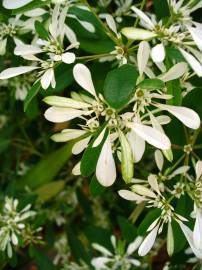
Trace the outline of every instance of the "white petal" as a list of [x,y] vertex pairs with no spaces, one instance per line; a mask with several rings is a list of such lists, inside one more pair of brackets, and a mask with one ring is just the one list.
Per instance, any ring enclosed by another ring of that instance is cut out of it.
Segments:
[[149,126],[144,125],[137,123],[133,124],[128,126],[142,138],[150,144],[160,149],[165,150],[169,149],[171,146],[170,140],[169,139],[166,135],[155,129]]
[[192,55],[189,53],[188,53],[184,50],[180,48],[179,49],[180,51],[186,60],[192,68],[196,74],[200,77],[202,77],[202,66],[198,60]]
[[72,149],[72,153],[75,155],[79,154],[87,147],[89,142],[91,138],[91,136],[88,136],[88,137],[81,140],[74,144],[73,148]]
[[96,177],[100,184],[107,187],[112,185],[116,179],[116,168],[112,152],[112,150],[109,136],[108,136],[103,146],[97,163],[96,170]]
[[182,77],[187,70],[187,64],[183,62],[179,63],[175,65],[171,68],[164,74],[160,76],[158,77],[165,82],[172,80],[178,79],[178,78]]
[[81,163],[82,162],[78,162],[73,168],[72,170],[72,174],[76,176],[81,175],[80,167]]
[[195,245],[197,249],[201,249],[202,251],[202,214],[199,208],[198,210],[197,208],[196,213],[196,220],[193,233],[193,240]]
[[189,169],[190,167],[185,165],[183,166],[182,166],[173,171],[172,175],[171,173],[169,177],[172,178],[177,175],[181,174],[185,174]]
[[6,52],[7,38],[6,38],[2,40],[0,40],[0,55],[4,55]]
[[132,265],[137,266],[141,266],[141,262],[136,259],[131,259],[130,257],[129,261]]
[[4,8],[9,9],[16,9],[28,4],[29,3],[33,1],[34,0],[3,0],[3,4]]
[[62,62],[65,62],[63,63],[69,64],[74,63],[76,58],[74,53],[68,52],[64,53],[62,55]]
[[197,113],[191,109],[185,107],[179,106],[168,105],[160,104],[162,105],[157,106],[160,107],[160,108],[169,112],[173,115],[178,119],[186,126],[193,129],[198,129],[200,126],[200,119]]
[[105,134],[106,129],[105,127],[96,139],[93,144],[92,147],[96,147],[101,143],[103,139]]
[[142,11],[134,6],[130,8],[141,18],[139,19],[141,19],[148,25],[146,26],[150,29],[153,29],[154,27],[154,25],[150,18]]
[[111,235],[110,240],[114,249],[116,249],[116,237],[113,235]]
[[140,76],[142,76],[147,65],[149,59],[150,51],[150,47],[148,42],[147,41],[143,41],[141,42],[140,42],[137,55],[137,60],[139,72]]
[[159,115],[161,116],[157,116],[155,117],[157,121],[158,121],[160,125],[165,125],[171,122],[171,118],[169,116],[165,115]]
[[124,28],[123,28],[121,32],[122,32],[122,34],[126,36],[128,39],[135,40],[148,40],[157,36],[156,33],[143,29],[132,27],[126,27]]
[[140,202],[144,200],[145,199],[141,196],[138,196],[140,195],[134,193],[134,192],[126,190],[119,190],[118,193],[120,196],[121,197],[126,200]]
[[188,29],[191,34],[192,37],[196,44],[200,51],[201,50],[202,52],[202,36],[201,38],[202,32],[196,28],[191,27],[187,26]]
[[73,129],[66,129],[62,131],[62,132],[54,134],[51,138],[53,138],[51,139],[57,142],[64,142],[72,140],[80,137],[86,133],[86,131]]
[[95,28],[94,25],[86,21],[84,21],[78,20],[78,17],[77,19],[78,21],[88,32],[94,33],[95,32]]
[[139,236],[131,243],[130,244],[127,249],[126,253],[129,255],[130,255],[135,252],[142,242],[143,238],[140,236]]
[[155,153],[155,161],[159,170],[161,171],[163,167],[164,159],[161,151],[160,150],[156,150]]
[[199,257],[197,258],[202,259],[202,251],[196,248],[193,241],[193,234],[189,227],[188,227],[181,222],[179,220],[178,223],[180,226],[190,246],[192,250],[196,257]]
[[127,135],[128,142],[130,143],[131,149],[133,153],[133,159],[134,163],[136,163],[140,161],[141,160],[145,150],[145,141],[139,136],[134,132],[132,131],[130,131]]
[[160,194],[159,185],[158,186],[157,176],[153,174],[150,174],[148,177],[148,182],[153,190],[157,192],[159,194]]
[[134,185],[131,187],[132,191],[133,191],[139,194],[140,195],[153,198],[156,198],[156,194],[150,189],[142,185],[135,184],[137,185]]
[[84,114],[84,112],[80,110],[72,109],[71,108],[55,107],[53,106],[46,110],[44,115],[47,120],[56,123],[60,123],[71,120]]
[[152,60],[156,63],[160,63],[164,61],[165,57],[165,51],[164,46],[161,42],[161,44],[157,44],[156,46],[152,48],[151,53]]
[[44,15],[44,14],[48,12],[44,9],[40,8],[34,8],[36,9],[29,10],[25,12],[24,13],[25,16],[30,17],[36,17]]
[[27,66],[20,66],[22,67],[17,67],[9,68],[5,70],[0,73],[0,79],[8,79],[22,74],[27,73],[34,70],[38,68],[39,67]]
[[73,74],[76,81],[79,85],[94,96],[96,96],[96,94],[92,79],[90,71],[85,65],[81,64],[76,64],[73,69]]
[[93,258],[91,261],[92,266],[95,267],[96,270],[103,270],[107,269],[105,270],[109,269],[107,265],[107,262],[108,264],[111,260],[110,258],[104,257],[100,257],[96,258]]
[[106,16],[106,20],[107,24],[112,31],[117,35],[117,29],[116,24],[113,17],[111,16],[113,15],[107,14]]
[[47,89],[49,87],[54,76],[54,71],[51,67],[50,69],[46,70],[44,74],[42,76],[40,80],[42,88],[45,89]]
[[142,243],[138,251],[139,256],[144,256],[150,251],[153,246],[156,239],[159,226],[156,226],[146,237]]
[[22,44],[23,45],[18,45],[15,47],[14,54],[18,56],[22,56],[31,55],[37,54],[42,52],[42,49],[40,47],[32,45],[28,45]]
[[77,101],[71,98],[67,98],[59,96],[48,96],[43,99],[43,101],[47,104],[53,106],[59,107],[70,108],[79,109],[83,109],[91,107],[91,104],[90,104],[83,102]]
[[18,239],[15,233],[13,232],[11,236],[11,238],[13,245],[17,245],[18,243]]
[[100,252],[104,255],[108,256],[112,256],[112,253],[107,249],[99,244],[95,243],[92,244],[92,245],[94,249],[95,249]]
[[197,162],[195,168],[196,174],[196,178],[197,180],[200,179],[200,178],[202,174],[202,161],[200,160],[198,161]]
[[64,25],[65,34],[67,38],[70,42],[71,43],[76,43],[77,41],[76,35],[75,34],[71,28],[66,25]]

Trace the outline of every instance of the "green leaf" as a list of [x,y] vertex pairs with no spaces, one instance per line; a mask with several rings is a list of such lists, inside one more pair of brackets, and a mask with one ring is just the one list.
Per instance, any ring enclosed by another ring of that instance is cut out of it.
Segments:
[[129,143],[127,139],[123,133],[124,132],[119,131],[119,136],[121,147],[121,166],[122,176],[124,180],[126,183],[130,183],[131,180],[133,176],[134,171],[133,160],[133,154]]
[[109,72],[105,80],[104,87],[104,94],[105,98],[109,104],[111,106],[116,109],[120,109],[121,108],[128,103],[132,94],[134,91],[138,74],[134,66],[127,64],[120,67]]
[[61,148],[51,153],[28,171],[22,178],[18,180],[18,188],[25,188],[23,187],[28,186],[31,188],[35,189],[43,185],[52,181],[59,171],[64,165],[71,156],[72,143],[67,144]]
[[146,233],[148,228],[152,223],[152,222],[160,216],[161,212],[161,210],[159,209],[153,209],[155,210],[150,210],[146,216],[145,216],[143,220],[140,224],[138,228],[138,232],[137,230],[138,235],[143,235],[143,237]]
[[49,39],[49,34],[42,23],[39,21],[35,21],[35,29],[38,34],[40,38],[47,40]]
[[56,181],[43,185],[37,189],[36,189],[34,193],[38,195],[38,201],[43,202],[43,203],[49,200],[55,196],[61,191],[62,191],[65,185],[65,182],[61,180],[60,181]]
[[162,80],[158,79],[146,79],[144,80],[137,85],[137,88],[152,90],[157,89],[161,89],[165,87],[165,83]]
[[14,15],[23,13],[27,11],[32,10],[36,8],[42,7],[47,5],[50,4],[51,0],[45,0],[47,1],[40,0],[36,0],[38,1],[33,1],[30,3],[20,8],[13,10],[12,9],[12,14]]
[[83,192],[81,188],[78,188],[76,193],[77,195],[78,200],[79,204],[80,205],[84,212],[85,216],[92,219],[93,215],[92,209],[91,208],[91,204],[88,198]]
[[133,224],[129,222],[130,221],[126,218],[122,216],[118,216],[118,223],[121,230],[121,233],[124,239],[129,243],[131,243],[137,235],[137,230]]
[[78,40],[80,44],[80,48],[87,52],[97,54],[107,53],[113,50],[114,48],[114,44],[108,36],[103,26],[93,13],[91,11],[82,9],[78,7],[74,6],[69,8],[69,13],[71,13],[75,15],[80,21],[87,22],[94,26],[95,30],[94,32],[90,32],[85,29],[77,20],[72,18],[68,18],[69,26],[76,33],[77,39]]
[[106,132],[102,141],[97,147],[92,147],[92,146],[94,142],[101,132],[102,132],[103,128],[102,128],[100,132],[90,144],[86,149],[82,157],[81,161],[81,165],[80,167],[82,176],[89,176],[93,173],[95,172],[98,159],[103,145],[105,141],[108,134],[108,132]]
[[202,119],[202,107],[201,103],[202,97],[202,88],[195,88],[184,97],[182,104],[184,106],[192,109],[198,113],[201,119]]
[[39,91],[41,87],[41,85],[39,81],[37,81],[31,88],[28,93],[24,101],[24,111],[26,111],[29,105],[32,100],[37,94]]
[[74,256],[77,262],[81,262],[79,261],[82,260],[86,262],[86,263],[90,263],[90,259],[89,255],[86,251],[83,245],[79,239],[78,240],[78,236],[77,238],[78,233],[74,232],[72,228],[69,226],[67,230],[68,240],[69,245],[71,249],[71,252]]
[[178,223],[174,220],[173,219],[172,226],[173,230],[174,244],[174,253],[177,253],[181,251],[185,246],[187,242],[185,237]]
[[92,179],[89,186],[89,190],[92,196],[97,196],[103,194],[106,189],[106,188],[101,185],[100,184],[97,179],[95,175],[92,178]]
[[[175,80],[169,81],[166,83],[167,89],[167,94],[172,95],[173,97],[173,98],[166,101],[167,104],[171,105],[175,105],[180,106],[182,102],[182,96],[181,91],[182,91],[179,78]],[[172,66],[172,61],[168,56],[166,59],[166,65],[167,69],[170,69]]]
[[174,97],[171,99],[167,100],[167,102],[166,103],[170,105],[175,105],[180,106],[182,102],[182,96],[181,92],[182,90],[180,84],[180,80],[178,79],[174,80],[173,80],[166,83],[167,87],[167,94],[171,95]]
[[169,7],[168,4],[167,0],[155,0],[153,1],[154,5],[155,13],[157,17],[158,21],[159,20],[163,18],[171,16],[170,15]]
[[29,248],[29,253],[32,258],[34,258],[37,264],[39,270],[45,270],[43,269],[51,270],[55,270],[56,268],[52,262],[47,255],[45,255],[42,251],[37,249],[32,245]]

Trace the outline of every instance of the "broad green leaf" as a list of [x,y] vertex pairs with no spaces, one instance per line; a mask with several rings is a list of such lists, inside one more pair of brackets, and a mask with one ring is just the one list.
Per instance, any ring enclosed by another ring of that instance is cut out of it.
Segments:
[[20,8],[13,10],[12,9],[12,13],[13,15],[20,14],[21,14],[27,11],[32,10],[36,8],[42,7],[47,5],[50,4],[51,0],[44,0],[46,1],[40,0],[35,0],[30,3]]
[[72,143],[67,144],[61,148],[49,154],[46,158],[42,159],[39,163],[32,167],[22,178],[18,180],[17,185],[18,183],[18,188],[25,188],[23,187],[28,186],[31,188],[35,189],[43,185],[52,181],[59,171],[64,165],[71,156]]
[[166,17],[169,17],[170,15],[169,8],[167,0],[155,0],[153,1],[154,5],[155,13],[157,17],[158,20],[160,20]]
[[55,196],[61,191],[62,191],[65,185],[65,182],[61,180],[60,181],[56,181],[43,185],[37,189],[36,189],[34,193],[38,195],[38,201],[43,202],[47,201],[54,197]]
[[121,108],[129,102],[131,96],[134,91],[138,74],[138,73],[134,66],[127,64],[120,67],[109,72],[105,80],[104,87],[104,95],[109,105],[116,109],[120,109]]
[[28,93],[24,101],[24,111],[26,111],[29,105],[32,100],[37,94],[39,91],[41,87],[41,85],[39,81],[37,81],[31,88]]
[[157,89],[161,89],[165,87],[165,84],[162,80],[158,79],[146,79],[144,80],[137,85],[138,88],[152,90]]
[[103,194],[106,189],[101,185],[100,184],[97,179],[95,175],[92,178],[92,179],[89,186],[89,190],[92,196],[97,196]]
[[35,29],[40,38],[47,40],[49,39],[49,34],[42,23],[39,21],[35,21]]

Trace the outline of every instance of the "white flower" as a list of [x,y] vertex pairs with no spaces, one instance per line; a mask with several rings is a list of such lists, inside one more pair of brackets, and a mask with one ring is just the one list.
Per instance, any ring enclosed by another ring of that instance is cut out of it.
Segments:
[[0,215],[0,250],[3,251],[7,250],[7,253],[8,257],[12,257],[12,245],[17,246],[18,244],[18,238],[22,233],[25,227],[25,225],[24,221],[35,215],[34,211],[30,210],[31,206],[32,205],[27,205],[26,207],[19,211],[17,210],[18,204],[18,199],[6,198],[3,210],[3,214]]
[[141,265],[140,261],[135,258],[132,257],[132,255],[137,249],[141,243],[142,241],[142,237],[138,237],[131,243],[128,246],[124,253],[120,253],[118,247],[118,240],[112,234],[111,238],[111,242],[114,249],[114,253],[113,253],[104,247],[98,244],[93,244],[93,248],[99,252],[102,253],[102,256],[98,257],[92,259],[91,263],[93,267],[97,270],[104,270],[104,269],[108,270],[112,269],[117,270],[121,268],[125,270],[129,270],[133,266],[137,267]]

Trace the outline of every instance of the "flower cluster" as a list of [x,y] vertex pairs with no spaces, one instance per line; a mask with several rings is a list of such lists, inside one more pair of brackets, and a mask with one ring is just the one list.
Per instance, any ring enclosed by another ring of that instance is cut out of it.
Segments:
[[17,210],[19,201],[16,199],[8,198],[8,196],[5,200],[5,203],[3,208],[3,212],[0,216],[1,221],[0,222],[0,250],[2,251],[6,251],[8,256],[8,257],[12,257],[13,250],[12,252],[12,250],[14,247],[19,245],[19,239],[23,237],[24,237],[23,241],[26,241],[27,236],[26,235],[27,224],[26,220],[36,215],[35,211],[30,210],[31,206],[30,204],[21,210]]
[[[91,264],[96,270],[109,269],[129,269],[140,266],[141,260],[131,257],[138,248],[138,256],[146,256],[155,245],[156,237],[166,231],[167,251],[170,256],[175,252],[175,226],[180,227],[196,257],[202,261],[202,163],[200,156],[195,151],[202,148],[197,139],[200,133],[201,123],[201,109],[191,103],[190,93],[194,92],[195,87],[193,78],[202,77],[202,24],[194,20],[193,13],[202,7],[201,1],[167,0],[169,16],[161,18],[150,12],[143,12],[145,1],[136,6],[131,0],[123,1],[99,0],[95,9],[85,0],[53,0],[46,3],[41,2],[38,8],[26,11],[28,5],[35,5],[34,0],[21,0],[17,1],[3,0],[3,6],[8,9],[17,10],[22,13],[0,24],[0,56],[5,54],[8,39],[13,38],[14,60],[5,64],[7,68],[0,73],[1,86],[15,89],[15,99],[25,100],[24,105],[25,110],[42,87],[43,100],[48,106],[44,114],[45,119],[55,124],[54,133],[51,137],[53,141],[62,143],[71,141],[72,153],[80,156],[78,161],[74,163],[72,174],[76,176],[92,177],[90,188],[96,195],[112,185],[117,181],[119,185],[118,198],[136,203],[135,214],[141,209],[155,211],[155,217],[151,219],[145,231],[144,239],[140,236],[126,248],[123,242],[119,241],[112,235],[111,240],[114,253],[97,244],[93,244],[94,249],[102,253],[101,257],[92,258]],[[7,198],[1,218],[0,239],[0,250],[7,251],[8,256],[12,257],[12,248],[18,245],[22,236],[26,235],[25,231],[26,225],[25,220],[34,216],[35,212],[30,210],[30,205],[18,211],[18,200]],[[185,131],[185,138],[180,138],[183,145],[176,145],[169,128],[174,122]],[[69,195],[66,191],[61,198],[67,196],[66,205],[70,204],[73,210],[79,203],[76,198],[77,187],[75,183]],[[46,210],[50,220],[56,220],[56,224],[61,227],[67,222],[60,214],[64,212],[60,209],[57,211]],[[185,197],[190,200],[191,213],[181,213],[178,209],[178,202]],[[86,263],[79,264],[72,262],[68,265],[63,263],[65,269],[87,269]],[[61,258],[56,256],[56,264],[69,256],[67,249]],[[107,73],[103,67],[103,74],[95,74],[97,66],[107,67]],[[69,82],[61,90],[60,86],[68,77]],[[140,173],[142,163],[149,170]],[[194,218],[194,227],[190,230],[189,221]],[[16,68],[12,64],[16,58],[20,63]],[[107,222],[100,218],[100,223],[107,227]],[[183,152],[179,158],[175,150]],[[64,252],[64,242],[58,242],[59,248],[61,243]],[[154,159],[157,166],[152,163],[149,158]],[[66,91],[71,83],[71,92]],[[84,56],[84,51],[92,54]],[[29,36],[23,40],[24,34]],[[96,209],[99,217],[100,209]],[[146,7],[149,11],[150,4]],[[110,15],[109,10],[114,10]]]

